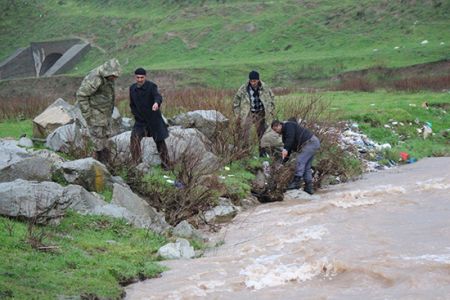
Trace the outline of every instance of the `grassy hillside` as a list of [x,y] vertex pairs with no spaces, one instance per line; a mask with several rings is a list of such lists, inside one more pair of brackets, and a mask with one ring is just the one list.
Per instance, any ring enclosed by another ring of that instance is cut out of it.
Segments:
[[0,60],[7,58],[17,47],[25,47],[32,41],[79,37],[91,42],[94,47],[84,60],[70,74],[81,75],[110,57],[117,57],[123,63],[125,71],[130,72],[139,65],[154,70],[168,70],[181,75],[181,84],[206,84],[221,87],[234,87],[244,80],[249,69],[256,68],[275,85],[284,85],[307,82],[311,79],[328,77],[345,71],[377,66],[397,67],[450,58],[450,2],[443,0],[418,1],[414,0],[376,1],[367,0],[363,1],[345,0],[340,1],[308,0],[253,1],[137,0],[133,1],[117,0],[0,0],[1,5],[0,20]]

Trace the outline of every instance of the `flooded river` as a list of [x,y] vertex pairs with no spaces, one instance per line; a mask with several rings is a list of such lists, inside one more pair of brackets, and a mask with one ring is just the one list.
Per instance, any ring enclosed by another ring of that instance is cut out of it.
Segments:
[[366,175],[361,180],[328,188],[311,197],[301,193],[287,193],[283,202],[261,205],[241,213],[213,238],[222,245],[206,253],[204,257],[196,259],[164,262],[170,269],[162,274],[162,278],[147,280],[126,287],[127,299],[372,299],[450,299],[450,158],[429,158],[410,165]]

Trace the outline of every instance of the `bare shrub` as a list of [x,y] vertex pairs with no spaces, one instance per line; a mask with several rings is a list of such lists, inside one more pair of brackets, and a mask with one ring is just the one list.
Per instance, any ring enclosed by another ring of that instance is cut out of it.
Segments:
[[352,91],[356,91],[371,92],[375,91],[375,85],[365,78],[363,77],[358,77],[354,78],[344,79],[342,81],[333,88],[333,90],[341,91],[345,90]]
[[145,196],[150,205],[164,212],[168,224],[177,225],[180,221],[189,219],[209,209],[217,199],[220,193],[223,188],[218,181],[215,172],[219,168],[209,165],[206,167],[202,155],[192,147],[186,147],[174,164],[173,174],[175,178],[174,183],[168,183],[164,177],[164,172],[154,169],[148,174],[144,178],[140,177],[130,178],[134,188],[141,194]]
[[332,113],[328,108],[331,103],[322,99],[320,95],[312,93],[305,96],[300,96],[287,99],[285,104],[280,111],[281,115],[286,119],[299,121],[300,125],[313,131],[319,139],[321,143],[321,147],[315,158],[314,171],[314,183],[315,187],[320,187],[324,179],[330,176],[339,177],[343,181],[352,177],[358,175],[362,172],[361,163],[351,152],[344,150],[340,147],[340,134],[342,130],[341,126],[330,113]]
[[444,75],[446,76],[426,77],[414,77],[396,80],[392,81],[388,86],[389,87],[396,90],[415,92],[426,89],[428,90],[439,91],[450,88],[450,75]]

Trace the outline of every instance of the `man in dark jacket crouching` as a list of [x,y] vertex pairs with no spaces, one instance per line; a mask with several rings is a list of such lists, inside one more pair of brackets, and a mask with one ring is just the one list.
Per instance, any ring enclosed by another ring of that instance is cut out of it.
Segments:
[[289,156],[293,152],[299,152],[296,159],[296,168],[294,177],[286,189],[300,189],[300,183],[303,179],[305,183],[305,192],[313,195],[312,176],[312,172],[311,168],[313,159],[315,154],[320,148],[320,140],[309,130],[300,126],[297,122],[281,122],[277,120],[272,122],[271,127],[275,132],[282,135],[282,139],[284,147],[282,151],[282,156],[283,160]]
[[160,109],[163,100],[161,95],[159,94],[157,85],[150,81],[146,80],[146,71],[142,68],[135,69],[135,83],[131,85],[129,90],[130,94],[130,105],[131,111],[135,119],[135,123],[132,131],[130,145],[132,157],[135,163],[139,163],[141,159],[141,150],[140,143],[143,137],[153,137],[160,155],[161,160],[161,164],[164,169],[170,169],[170,163],[165,139],[169,136],[167,127],[162,117]]

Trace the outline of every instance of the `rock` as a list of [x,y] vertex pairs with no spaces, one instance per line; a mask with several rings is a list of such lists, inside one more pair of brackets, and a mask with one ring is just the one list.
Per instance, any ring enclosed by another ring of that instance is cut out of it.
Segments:
[[226,127],[228,120],[225,116],[219,112],[214,110],[197,110],[178,115],[173,118],[170,125],[177,125],[181,126],[185,128],[196,128],[201,132],[207,137],[211,139],[216,134],[217,130],[220,130]]
[[234,218],[236,215],[238,211],[238,209],[233,205],[229,199],[224,198],[220,198],[219,201],[219,205],[216,206],[210,210],[209,210],[204,213],[204,217],[207,223],[211,222],[218,223],[227,222]]
[[73,123],[77,120],[85,126],[86,122],[82,116],[79,108],[69,104],[61,98],[59,98],[45,110],[41,114],[34,118],[33,123],[33,137],[43,138],[47,137],[53,131],[61,126]]
[[284,200],[290,200],[294,201],[303,200],[320,200],[320,196],[316,195],[311,195],[307,193],[300,189],[295,189],[297,190],[290,190],[284,193]]
[[80,185],[90,191],[101,192],[108,188],[112,188],[112,177],[105,165],[90,157],[88,158],[65,162],[61,164],[61,168],[56,172],[62,172],[62,174],[67,181],[67,182]]
[[5,216],[14,217],[19,217],[34,220],[38,223],[45,224],[52,220],[57,220],[61,218],[71,203],[72,199],[65,192],[65,188],[54,182],[34,182],[18,179],[11,182],[0,183],[0,214]]
[[139,197],[139,196],[132,192],[130,188],[122,186],[118,184],[113,184],[113,197],[111,203],[125,208],[135,216],[135,220],[133,223],[139,227],[150,229],[155,232],[159,233],[163,232],[169,228],[169,226],[166,222],[163,215],[160,214],[152,207],[145,201]]
[[46,146],[52,150],[66,153],[77,152],[85,151],[87,143],[87,132],[83,132],[80,126],[75,123],[65,125],[58,128],[49,134],[46,139]]
[[127,162],[131,160],[130,144],[131,132],[132,131],[127,131],[118,135],[112,136],[109,140],[111,144],[111,154],[114,161],[123,162]]
[[132,130],[134,124],[134,120],[130,118],[124,117],[122,117],[122,125],[121,125],[123,129],[123,132]]
[[178,126],[174,126],[169,128],[170,135],[166,142],[170,158],[173,161],[179,161],[182,155],[186,151],[188,151],[188,155],[197,155],[201,157],[201,161],[198,168],[210,168],[212,169],[216,167],[218,162],[218,158],[212,153],[208,151],[207,143],[210,143],[206,136],[196,129],[192,128],[185,129]]
[[0,170],[0,182],[8,182],[13,181],[16,179],[32,180],[39,181],[51,181],[53,167],[53,163],[50,159],[38,157],[29,157],[15,162],[1,169]]
[[161,164],[161,162],[159,154],[157,150],[156,144],[153,139],[154,138],[143,138],[141,142],[142,156],[142,162],[146,165],[148,166],[153,165],[157,165]]
[[18,142],[18,146],[24,147],[28,148],[33,147],[33,143],[32,140],[26,137],[21,137],[23,138],[20,138]]
[[240,206],[245,209],[247,209],[255,206],[260,204],[260,203],[257,198],[251,195],[245,198],[240,200]]
[[124,132],[125,131],[126,131],[122,125],[122,118],[118,109],[116,108],[118,107],[114,107],[112,115],[111,124],[111,137]]
[[27,152],[27,150],[18,146],[18,142],[14,140],[2,139],[4,140],[0,140],[0,170],[23,159],[27,157],[31,157],[30,153]]
[[65,161],[63,158],[53,151],[46,149],[42,149],[38,150],[32,150],[28,152],[34,157],[38,157],[47,159],[51,161],[53,165],[57,168]]
[[182,220],[178,225],[173,228],[172,233],[174,236],[182,238],[192,238],[201,240],[203,239],[200,233],[194,228],[185,220]]
[[192,246],[190,246],[189,241],[186,240],[181,238],[177,238],[176,243],[169,243],[165,245],[158,250],[158,255],[166,259],[177,259],[184,258],[188,259],[193,257],[195,256],[195,252]]
[[262,148],[276,148],[283,147],[283,143],[282,140],[281,135],[277,134],[276,132],[272,130],[269,130],[265,132],[261,139],[261,141],[260,143]]

